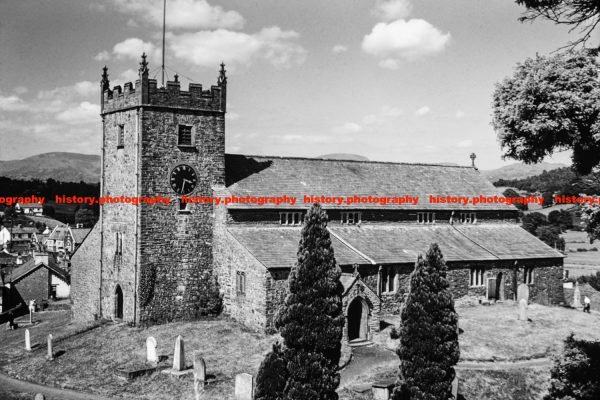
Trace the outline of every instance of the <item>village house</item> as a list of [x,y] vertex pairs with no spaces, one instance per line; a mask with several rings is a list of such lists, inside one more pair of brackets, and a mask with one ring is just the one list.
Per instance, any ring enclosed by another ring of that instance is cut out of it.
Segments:
[[75,252],[76,248],[80,245],[91,230],[90,228],[83,228],[81,227],[73,228],[68,225],[57,225],[48,235],[43,243],[48,251],[54,253],[60,253],[71,254]]
[[39,215],[37,216],[43,215],[43,207],[41,204],[37,203],[25,203],[21,204],[16,202],[15,207],[15,211],[26,215]]
[[50,300],[64,299],[69,297],[70,291],[70,278],[69,273],[60,267],[48,253],[44,252],[34,252],[32,257],[27,261],[21,265],[13,269],[5,280],[17,291],[22,299],[27,303],[31,300],[35,300],[39,305]]
[[[288,275],[296,260],[303,218],[310,205],[302,202],[303,195],[332,196],[404,196],[419,197],[417,205],[386,203],[323,204],[330,221],[328,226],[344,290],[345,340],[368,341],[386,315],[397,316],[407,293],[409,275],[418,257],[433,243],[438,243],[449,266],[448,277],[454,297],[471,296],[485,300],[513,299],[520,283],[528,284],[532,299],[546,295],[554,304],[562,301],[563,254],[535,238],[518,226],[518,211],[512,206],[490,203],[460,205],[449,203],[430,204],[427,196],[501,196],[500,192],[473,166],[460,166],[239,155],[225,153],[225,123],[227,80],[223,64],[216,84],[205,91],[200,84],[190,84],[188,91],[182,91],[176,78],[161,89],[148,75],[148,66],[144,55],[135,86],[130,83],[110,89],[106,66],[102,80],[101,110],[103,125],[102,194],[125,193],[143,197],[168,192],[174,197],[169,205],[138,205],[113,204],[102,207],[99,221],[72,258],[72,298],[75,319],[111,318],[137,324],[154,324],[173,320],[192,319],[202,315],[210,301],[205,294],[216,292],[223,296],[224,312],[252,329],[271,330],[275,313],[286,296]],[[186,204],[178,196],[296,196],[297,203],[277,206],[235,202],[226,205]]]

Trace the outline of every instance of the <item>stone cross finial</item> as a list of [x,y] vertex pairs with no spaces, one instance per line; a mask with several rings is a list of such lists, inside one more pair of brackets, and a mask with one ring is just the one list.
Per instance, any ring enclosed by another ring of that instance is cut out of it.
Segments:
[[179,76],[180,75],[176,74],[174,76],[174,82],[179,82]]
[[147,56],[144,51],[144,53],[141,55],[142,60],[140,63],[140,67],[139,71],[141,75],[142,74],[148,73],[148,63],[146,60]]
[[475,153],[471,153],[470,156],[470,158],[472,162],[472,167],[475,168],[476,168],[475,163],[476,155]]
[[221,68],[219,72],[218,84],[226,84],[227,82],[226,72],[225,68],[225,64],[223,62],[220,64]]

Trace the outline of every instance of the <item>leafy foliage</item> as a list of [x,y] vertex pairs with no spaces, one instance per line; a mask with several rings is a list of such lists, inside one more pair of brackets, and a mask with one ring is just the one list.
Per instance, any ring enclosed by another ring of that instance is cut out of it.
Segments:
[[337,368],[341,354],[341,343],[344,321],[342,306],[343,287],[340,281],[341,271],[336,263],[329,233],[327,229],[327,214],[318,204],[313,204],[305,218],[298,250],[298,262],[292,267],[288,280],[288,294],[275,319],[275,324],[284,340],[283,355],[289,375],[284,390],[282,399],[333,400],[339,399],[336,392],[340,379]]
[[[520,195],[514,190],[510,188],[507,188],[503,193],[504,196],[508,198],[513,198],[520,197]],[[526,211],[528,209],[528,205],[527,204],[519,203],[515,203],[516,208],[522,211]]]
[[585,229],[588,234],[590,241],[590,245],[595,240],[600,238],[600,206],[596,205],[591,205],[587,204],[582,206],[582,211],[581,218],[585,225]]
[[83,224],[84,227],[90,227],[94,225],[96,221],[96,218],[93,213],[92,210],[84,208],[80,208],[82,209],[77,210],[75,214],[75,223],[79,224]]
[[538,227],[545,225],[548,223],[546,216],[543,214],[538,212],[534,212],[524,216],[522,219],[522,227],[530,233],[535,235]]
[[600,66],[595,57],[586,50],[575,52],[565,52],[550,57],[538,56],[534,59],[529,58],[523,63],[517,65],[514,75],[497,84],[493,96],[493,124],[502,147],[505,151],[503,156],[531,163],[539,162],[556,151],[572,150],[573,167],[581,174],[588,174],[600,161],[600,82],[598,78]]
[[454,367],[457,363],[460,355],[458,337],[458,316],[454,308],[454,301],[446,278],[447,268],[440,249],[437,244],[432,244],[425,257],[419,256],[415,268],[410,278],[410,287],[408,297],[401,313],[401,323],[400,343],[396,351],[400,359],[400,384],[394,389],[393,400],[413,399],[434,400],[451,398],[451,387],[455,374]]
[[553,367],[551,371],[551,379],[549,392],[544,398],[544,400],[595,400],[600,398],[600,342],[595,342],[580,340],[576,340],[572,333],[565,341],[564,351],[561,356],[555,359]]
[[535,233],[538,238],[548,245],[562,251],[565,249],[565,239],[560,237],[560,227],[553,225],[544,225],[537,228]]
[[595,289],[599,291],[600,291],[600,271],[593,275],[584,275],[580,276],[577,278],[577,282],[581,284],[587,283]]
[[569,167],[565,167],[543,172],[541,174],[521,179],[514,179],[510,180],[504,179],[500,179],[493,184],[496,186],[511,186],[532,193],[537,191],[544,192],[554,192],[565,195],[594,194],[600,193],[600,174],[596,172],[586,175],[579,175]]
[[547,191],[549,192],[545,192],[542,194],[543,200],[542,207],[549,207],[553,205],[553,192]]
[[573,47],[579,44],[585,44],[591,36],[594,30],[600,21],[600,1],[596,0],[516,0],[517,3],[525,6],[527,10],[520,21],[528,21],[540,18],[547,19],[557,24],[568,25],[572,26],[571,30],[580,28],[583,35],[570,45]]
[[561,231],[565,231],[573,227],[573,217],[571,213],[565,210],[553,210],[548,215],[548,222],[553,225],[560,227]]
[[282,348],[280,343],[273,344],[273,350],[269,352],[260,365],[256,381],[255,400],[281,400],[282,396],[288,376],[286,365]]

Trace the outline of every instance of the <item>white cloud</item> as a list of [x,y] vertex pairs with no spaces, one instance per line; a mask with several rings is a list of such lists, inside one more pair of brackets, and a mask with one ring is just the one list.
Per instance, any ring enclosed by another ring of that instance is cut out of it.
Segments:
[[80,124],[91,123],[100,121],[99,117],[100,109],[99,105],[84,101],[74,108],[70,108],[58,114],[56,117],[57,120],[63,122],[70,124]]
[[130,58],[137,59],[141,57],[142,53],[146,53],[148,55],[155,55],[155,47],[152,43],[144,41],[138,38],[129,38],[125,40],[114,45],[113,49],[113,53],[119,58]]
[[465,139],[465,140],[460,141],[456,146],[460,148],[463,148],[470,147],[473,145],[473,141],[469,139]]
[[100,92],[99,84],[89,81],[80,81],[82,82],[74,83],[73,88],[77,94],[84,97],[96,94]]
[[[205,0],[171,0],[167,2],[166,21],[166,26],[170,29],[213,29],[217,28],[238,29],[242,28],[245,22],[243,16],[236,11],[227,11],[218,5],[211,5]],[[119,11],[129,14],[143,22],[148,21],[156,26],[162,26],[163,16],[163,0],[113,0]]]
[[332,130],[333,132],[339,134],[348,134],[361,132],[362,128],[360,125],[353,122],[347,122],[341,126],[335,127]]
[[135,82],[138,78],[139,77],[138,72],[132,69],[127,69],[118,75],[118,80],[122,82]]
[[16,95],[11,95],[5,96],[0,93],[0,110],[5,111],[23,111],[29,108],[26,102]]
[[338,44],[339,45],[335,45],[332,49],[332,51],[334,54],[338,54],[349,51],[348,50],[348,47],[344,45]]
[[403,112],[402,110],[396,107],[388,106],[387,105],[382,107],[382,115],[386,117],[391,117],[395,118],[400,116],[404,113]]
[[14,90],[17,95],[22,95],[28,92],[28,89],[24,86],[17,86]]
[[376,17],[384,21],[391,21],[399,19],[403,19],[409,16],[412,12],[412,5],[409,0],[393,0],[383,1],[379,0],[375,8],[372,12]]
[[461,119],[465,117],[466,113],[461,110],[457,110],[455,114],[455,118],[457,119]]
[[362,120],[363,124],[368,125],[377,125],[382,124],[385,120],[381,116],[373,114],[370,114],[365,116]]
[[169,41],[171,51],[175,57],[185,60],[197,66],[212,66],[222,61],[233,66],[240,65],[246,65],[257,59],[262,59],[277,67],[286,68],[302,64],[306,57],[306,50],[294,41],[300,36],[295,31],[284,31],[277,27],[270,27],[253,34],[249,34],[222,29],[211,31],[202,31],[171,36]]
[[422,117],[430,113],[431,111],[430,107],[426,106],[424,106],[416,110],[415,114],[420,117]]
[[105,61],[110,59],[110,55],[108,51],[105,50],[98,53],[98,54],[93,57],[96,61]]
[[412,61],[428,55],[439,53],[445,48],[451,37],[450,33],[443,33],[438,29],[425,20],[419,19],[404,20],[400,19],[389,23],[382,22],[375,25],[371,33],[365,36],[362,43],[362,49],[367,53],[381,58],[380,66],[384,68],[393,69],[397,69],[401,60]]

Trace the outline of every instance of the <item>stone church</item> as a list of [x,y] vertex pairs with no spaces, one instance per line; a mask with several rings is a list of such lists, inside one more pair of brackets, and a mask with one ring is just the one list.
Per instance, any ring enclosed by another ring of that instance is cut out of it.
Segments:
[[[438,242],[447,262],[449,279],[455,298],[471,295],[493,300],[512,299],[520,282],[529,285],[532,299],[542,296],[555,304],[562,300],[563,255],[520,228],[516,208],[502,204],[482,204],[467,206],[446,203],[428,204],[429,195],[493,196],[502,194],[473,167],[438,165],[225,154],[225,125],[227,78],[222,64],[217,84],[207,89],[196,83],[183,92],[176,76],[162,88],[148,76],[148,65],[143,55],[137,83],[110,88],[106,66],[101,79],[101,116],[103,126],[101,196],[171,196],[170,204],[109,204],[102,207],[99,221],[72,258],[72,293],[74,317],[80,319],[110,318],[138,325],[197,318],[205,313],[207,292],[223,296],[223,312],[251,328],[270,331],[276,310],[285,297],[288,274],[296,259],[302,220],[309,206],[301,201],[303,195],[330,196],[420,196],[418,206],[397,204],[323,205],[330,219],[329,228],[337,262],[342,270],[346,322],[344,335],[347,340],[366,340],[379,329],[383,316],[397,314],[408,290],[408,279],[419,253],[424,253],[432,242]],[[296,205],[274,206],[240,203],[222,205],[181,203],[180,196],[298,196]]]

